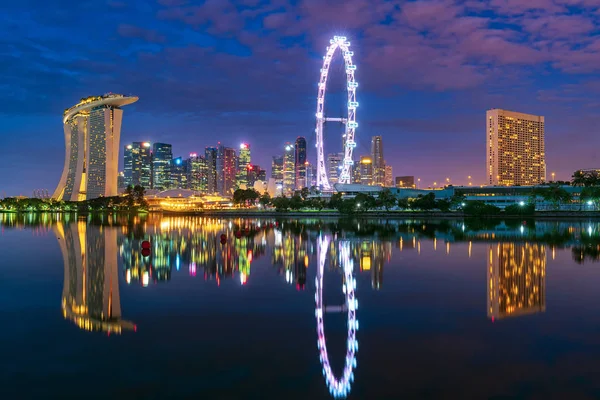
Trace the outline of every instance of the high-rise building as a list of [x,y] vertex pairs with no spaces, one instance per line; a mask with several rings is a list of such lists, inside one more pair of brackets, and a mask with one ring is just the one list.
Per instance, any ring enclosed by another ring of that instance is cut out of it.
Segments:
[[377,185],[383,186],[385,183],[385,163],[383,154],[382,137],[380,136],[373,136],[371,143],[371,154],[373,174],[372,184]]
[[283,171],[284,157],[282,156],[273,156],[272,158],[271,171],[271,178],[275,180],[275,182],[280,183],[284,182],[283,181]]
[[290,143],[286,143],[283,164],[283,194],[286,196],[291,196],[295,189],[295,156],[294,147]]
[[295,142],[295,147],[294,145],[295,153],[295,189],[298,190],[308,186],[306,176],[307,146],[305,137],[298,137]]
[[312,187],[316,187],[316,183],[317,175],[316,166],[307,162],[306,165],[306,175],[307,187],[312,188]]
[[120,171],[118,175],[117,183],[117,187],[120,189],[126,188],[127,186],[125,183],[125,179],[124,172],[122,171]]
[[248,180],[247,187],[249,188],[253,188],[254,186],[255,182],[259,181],[266,182],[266,171],[263,169],[258,165],[254,165],[250,164],[247,168],[247,172]]
[[114,196],[118,194],[117,182],[118,178],[119,148],[123,111],[120,107],[136,102],[138,97],[113,94],[84,98],[77,104],[65,110],[63,117],[66,150],[63,171],[53,197],[58,200],[75,201],[90,199],[102,196]]
[[205,156],[207,172],[207,193],[214,194],[218,192],[217,187],[217,148],[213,147],[205,147]]
[[546,246],[538,243],[500,243],[489,247],[488,276],[486,287],[488,291],[487,310],[488,317],[494,319],[536,313],[545,311],[545,285],[546,263]]
[[250,145],[246,143],[242,143],[240,146],[239,154],[237,158],[237,168],[236,175],[237,187],[244,187],[249,188],[247,174],[248,176],[248,167],[251,163],[251,158]]
[[152,174],[153,178],[152,187],[159,190],[165,190],[170,188],[171,180],[171,170],[170,170],[173,157],[172,152],[172,145],[164,143],[153,143],[152,162],[153,169]]
[[367,156],[361,156],[359,165],[360,183],[363,185],[372,185],[374,178],[374,172],[373,161],[371,157]]
[[327,157],[326,165],[328,174],[329,183],[332,185],[338,182],[339,175],[343,166],[343,161],[344,155],[341,153],[330,153]]
[[171,167],[171,183],[170,187],[178,189],[188,189],[187,174],[187,164],[182,157],[177,157],[172,160]]
[[544,123],[544,117],[497,109],[491,109],[486,112],[486,173],[489,185],[535,185],[546,181],[546,169],[544,135],[545,130]]
[[385,168],[385,173],[384,186],[387,187],[393,187],[394,185],[393,172],[392,166],[388,165],[386,165]]
[[395,186],[398,188],[415,188],[415,180],[414,176],[399,176],[395,178]]
[[234,190],[235,190],[237,166],[236,153],[234,149],[226,147],[219,143],[217,150],[216,168],[217,178],[217,192],[223,196],[228,196],[232,195]]
[[151,144],[148,142],[134,142],[124,147],[124,176],[126,186],[135,186],[139,185],[148,189],[152,187],[152,163]]
[[189,158],[187,161],[187,185],[189,189],[205,194],[208,189],[208,168],[205,158],[196,154],[198,153],[191,153]]

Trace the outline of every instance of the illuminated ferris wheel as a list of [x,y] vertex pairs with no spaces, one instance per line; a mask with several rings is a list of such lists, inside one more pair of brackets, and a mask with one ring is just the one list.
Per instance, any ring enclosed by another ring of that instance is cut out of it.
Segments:
[[[355,81],[354,74],[356,67],[352,60],[353,52],[349,50],[351,44],[342,36],[335,36],[330,41],[330,46],[328,46],[321,71],[318,87],[316,122],[317,174],[317,186],[322,190],[331,190],[326,170],[323,146],[323,127],[325,122],[330,121],[337,121],[345,124],[345,136],[344,157],[342,169],[338,179],[338,183],[351,183],[350,175],[353,162],[352,153],[356,143],[354,139],[355,134],[355,130],[358,126],[355,115],[358,104],[356,100],[356,89],[359,84]],[[333,55],[338,47],[343,55],[347,80],[347,118],[327,118],[324,114],[324,104],[327,80],[330,66]]]
[[[330,392],[334,398],[346,397],[350,391],[351,384],[354,379],[353,370],[356,366],[356,353],[358,349],[358,342],[356,338],[356,331],[358,327],[358,321],[356,317],[356,311],[358,304],[355,294],[356,280],[353,276],[353,263],[349,242],[339,242],[339,259],[344,275],[344,283],[342,289],[346,298],[345,303],[341,306],[324,306],[323,301],[323,274],[330,238],[321,236],[318,240],[318,257],[319,263],[315,280],[316,290],[315,298],[316,306],[315,314],[317,323],[318,347],[320,354],[320,360],[323,367],[323,374]],[[324,331],[323,314],[329,312],[343,312],[347,311],[348,320],[347,347],[344,370],[341,377],[336,378],[332,371],[329,361]]]

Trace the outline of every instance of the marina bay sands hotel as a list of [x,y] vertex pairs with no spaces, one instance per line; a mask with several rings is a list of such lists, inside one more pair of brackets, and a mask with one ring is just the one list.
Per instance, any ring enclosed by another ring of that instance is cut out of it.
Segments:
[[52,197],[59,200],[72,201],[81,201],[102,196],[116,196],[118,192],[117,184],[120,136],[123,111],[121,107],[136,102],[139,97],[116,94],[107,94],[102,96],[95,96],[84,98],[77,104],[65,110],[63,119],[66,149],[64,168],[58,185]]

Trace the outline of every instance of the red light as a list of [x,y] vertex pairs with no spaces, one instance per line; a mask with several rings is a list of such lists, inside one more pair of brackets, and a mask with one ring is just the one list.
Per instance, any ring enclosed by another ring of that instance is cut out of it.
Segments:
[[252,165],[248,165],[247,167],[250,171],[251,169],[252,171],[253,167]]
[[495,317],[493,315],[491,319],[492,321],[493,323],[495,321]]

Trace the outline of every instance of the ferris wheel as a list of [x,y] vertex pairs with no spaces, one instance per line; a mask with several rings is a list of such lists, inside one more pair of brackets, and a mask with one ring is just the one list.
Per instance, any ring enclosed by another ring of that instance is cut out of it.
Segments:
[[[355,294],[356,280],[353,276],[353,261],[351,257],[350,244],[346,241],[339,243],[339,259],[344,275],[344,283],[342,289],[346,297],[345,303],[341,306],[324,306],[323,301],[323,275],[327,252],[329,248],[330,238],[321,236],[318,240],[318,257],[319,263],[315,280],[316,290],[315,297],[316,307],[315,314],[317,323],[318,345],[320,356],[320,361],[323,367],[323,374],[330,392],[334,398],[342,398],[348,396],[354,376],[353,370],[356,366],[356,353],[358,349],[358,342],[356,338],[356,330],[358,330],[358,321],[355,316],[358,304]],[[323,314],[329,312],[343,312],[347,311],[348,319],[347,348],[343,373],[340,378],[336,378],[332,371],[329,361],[324,331]]]
[[[350,44],[344,36],[335,36],[331,39],[325,55],[318,85],[316,120],[317,174],[317,187],[326,191],[331,190],[325,164],[325,159],[323,147],[323,127],[325,122],[330,121],[340,122],[345,124],[345,135],[344,156],[342,169],[338,179],[338,183],[351,183],[350,175],[353,163],[352,153],[356,145],[354,138],[355,134],[355,130],[358,126],[356,119],[356,109],[358,106],[356,99],[356,89],[359,84],[355,81],[354,74],[356,67],[352,60],[353,52],[349,50]],[[333,56],[338,47],[343,54],[347,83],[347,117],[335,118],[329,118],[324,116],[324,104],[327,81],[329,69]]]

